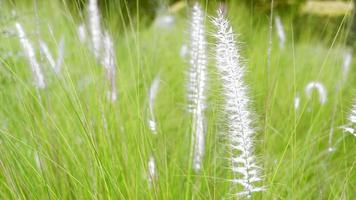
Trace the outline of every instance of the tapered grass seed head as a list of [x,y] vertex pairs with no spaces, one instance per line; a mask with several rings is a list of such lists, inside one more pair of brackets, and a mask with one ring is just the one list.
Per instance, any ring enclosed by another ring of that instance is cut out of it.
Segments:
[[78,25],[77,29],[77,33],[79,38],[79,40],[81,43],[85,43],[87,39],[87,31],[86,27],[84,23],[83,23],[79,25]]
[[294,99],[294,106],[295,110],[299,110],[298,109],[300,105],[300,98],[299,93],[297,93]]
[[157,178],[156,168],[156,164],[155,160],[153,156],[150,156],[149,160],[148,161],[148,179],[151,186],[153,183]]
[[55,63],[55,62],[52,55],[49,50],[48,46],[47,45],[43,40],[39,40],[40,48],[42,52],[45,56],[51,67],[54,69],[56,64]]
[[55,73],[59,74],[61,70],[62,65],[64,58],[64,49],[65,41],[63,36],[62,36],[58,45],[57,56],[57,58],[54,70],[55,70]]
[[211,19],[217,30],[216,34],[214,35],[216,39],[215,50],[216,64],[223,87],[223,92],[225,99],[225,110],[227,117],[229,146],[231,151],[230,163],[233,176],[232,182],[236,184],[240,184],[244,189],[233,194],[251,199],[252,193],[264,190],[265,187],[257,186],[259,181],[261,181],[260,173],[260,169],[257,165],[254,153],[254,147],[253,136],[255,132],[254,128],[252,126],[252,116],[251,111],[249,108],[250,99],[247,95],[247,86],[243,80],[245,68],[237,46],[232,28],[229,23],[225,18],[222,10],[218,10],[217,16],[218,17]]
[[351,64],[353,56],[352,54],[352,50],[347,50],[344,54],[343,60],[342,71],[342,84],[346,83],[347,77],[349,74]]
[[104,67],[106,71],[106,77],[109,82],[110,88],[108,92],[109,99],[113,102],[117,100],[116,81],[116,70],[115,53],[112,39],[109,33],[105,32],[103,41],[104,43],[104,53],[103,58],[101,62]]
[[42,89],[46,87],[46,86],[42,72],[38,63],[34,49],[28,38],[27,38],[23,28],[21,24],[17,22],[15,26],[16,26],[17,31],[19,39],[25,54],[29,62],[30,67],[33,74],[34,79],[36,87],[37,87]]
[[279,40],[279,45],[280,49],[284,49],[285,45],[286,39],[284,28],[280,17],[278,15],[275,17],[275,21],[277,32],[277,33]]
[[99,12],[97,0],[89,0],[88,11],[89,18],[89,22],[91,37],[94,54],[97,59],[100,58],[102,45],[102,34],[100,20],[100,14]]
[[206,55],[206,44],[205,35],[204,18],[204,14],[201,7],[198,3],[195,3],[192,9],[192,14],[190,28],[190,37],[189,52],[190,58],[189,62],[190,68],[189,67],[188,88],[188,98],[189,104],[188,108],[192,115],[192,136],[194,142],[194,146],[193,169],[198,172],[201,169],[202,161],[204,155],[205,137],[205,119],[204,112],[206,105],[206,94],[207,77],[206,66],[207,62]]
[[149,128],[153,134],[157,134],[157,123],[155,119],[154,111],[154,107],[155,101],[158,91],[160,83],[160,77],[161,76],[157,75],[151,84],[149,91],[149,103],[148,101],[149,107],[149,113],[148,124]]
[[43,40],[39,40],[40,47],[41,51],[45,56],[50,65],[56,74],[59,74],[61,69],[62,61],[63,63],[64,49],[64,37],[62,37],[59,43],[57,53],[57,57],[56,62],[54,59],[47,45]]
[[348,123],[349,121],[348,125],[343,126],[344,131],[351,134],[351,135],[356,136],[356,99],[354,99],[354,103],[350,111],[348,118]]

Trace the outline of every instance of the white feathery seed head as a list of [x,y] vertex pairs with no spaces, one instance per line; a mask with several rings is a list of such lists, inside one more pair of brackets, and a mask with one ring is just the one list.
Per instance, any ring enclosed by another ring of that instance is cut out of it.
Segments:
[[188,50],[188,46],[185,44],[184,43],[181,47],[180,52],[180,56],[183,58],[187,58],[189,51]]
[[60,72],[61,65],[63,61],[64,49],[64,38],[62,37],[59,43],[58,47],[57,56],[58,56],[56,62],[54,59],[47,45],[43,40],[39,40],[40,48],[42,52],[45,56],[50,65],[56,74],[59,74]]
[[101,62],[105,69],[107,78],[110,84],[110,89],[108,93],[109,99],[113,102],[117,100],[116,83],[116,67],[115,56],[115,52],[112,39],[109,33],[105,32],[103,41],[104,43],[104,53],[103,58]]
[[65,41],[63,36],[62,36],[58,45],[57,55],[57,59],[56,62],[55,67],[54,69],[56,74],[59,74],[61,70],[62,62],[63,64],[64,54],[64,47]]
[[349,124],[345,126],[341,127],[343,128],[345,132],[347,132],[356,137],[356,99],[354,99],[354,104],[351,109],[348,117]]
[[45,56],[51,67],[54,69],[56,64],[55,63],[55,62],[52,55],[49,50],[48,46],[47,45],[44,41],[40,39],[39,41],[40,47],[40,48],[42,52]]
[[308,83],[305,89],[305,92],[308,99],[310,99],[312,96],[312,92],[315,88],[317,90],[319,97],[319,101],[322,105],[326,103],[327,99],[327,91],[324,85],[320,82],[313,81]]
[[156,168],[156,164],[155,160],[153,156],[150,156],[149,160],[148,161],[148,179],[151,186],[153,183],[157,178]]
[[85,43],[87,39],[87,32],[86,27],[84,23],[83,23],[79,25],[78,25],[77,29],[77,33],[79,38],[79,40],[81,43]]
[[148,124],[150,129],[153,134],[157,134],[157,124],[155,118],[154,111],[154,107],[155,99],[157,95],[160,83],[160,77],[161,76],[157,75],[151,84],[149,92],[149,109],[150,115],[148,120]]
[[42,169],[41,165],[42,167],[41,163],[41,159],[40,156],[38,152],[35,152],[34,154],[34,158],[36,166],[40,171]]
[[29,64],[34,77],[36,87],[40,88],[41,89],[45,88],[46,86],[42,72],[38,63],[34,49],[27,37],[21,24],[17,22],[16,25],[16,27],[19,39],[27,58],[28,58]]
[[107,32],[105,32],[103,40],[104,48],[102,63],[102,64],[106,69],[115,68],[115,58],[114,53],[115,55],[114,49],[113,42],[111,37],[109,33]]
[[279,40],[279,45],[280,49],[284,49],[286,40],[286,37],[282,22],[280,17],[278,15],[275,17],[275,21],[277,32],[277,33]]
[[245,68],[238,48],[235,40],[235,36],[231,27],[227,19],[225,18],[222,10],[218,10],[217,17],[212,20],[217,30],[215,35],[216,39],[215,51],[216,55],[216,64],[223,86],[223,93],[225,97],[225,110],[227,117],[229,146],[231,151],[230,163],[233,176],[232,183],[239,184],[243,187],[243,190],[235,193],[234,195],[251,198],[253,193],[265,190],[264,186],[258,186],[258,182],[261,181],[260,170],[261,168],[257,165],[254,153],[254,142],[253,138],[255,131],[252,125],[252,114],[249,108],[250,99],[247,95],[248,88],[243,79],[244,78]]
[[175,17],[173,15],[169,15],[165,14],[166,15],[158,15],[156,19],[155,18],[154,26],[159,27],[157,28],[162,28],[169,29],[173,27],[175,23]]
[[295,110],[299,110],[298,109],[300,105],[300,98],[299,93],[297,93],[294,99],[294,106]]
[[89,0],[88,10],[89,16],[89,22],[91,37],[94,54],[97,59],[100,58],[102,46],[102,36],[100,20],[100,14],[99,12],[97,0]]
[[206,49],[205,29],[204,22],[204,13],[201,7],[198,3],[195,3],[192,9],[192,14],[190,28],[189,59],[189,63],[190,67],[188,74],[188,97],[189,105],[188,109],[192,114],[192,136],[194,143],[194,147],[193,168],[196,172],[201,169],[202,161],[204,155],[205,137],[205,117],[204,112],[206,105],[207,70],[206,69],[207,62]]
[[349,73],[352,60],[352,50],[349,50],[345,52],[343,60],[342,71],[342,82],[343,84],[346,80]]

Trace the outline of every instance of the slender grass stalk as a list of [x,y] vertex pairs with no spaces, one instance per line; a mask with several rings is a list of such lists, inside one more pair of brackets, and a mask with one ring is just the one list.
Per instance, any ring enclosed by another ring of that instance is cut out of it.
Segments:
[[102,35],[100,19],[100,14],[99,12],[97,0],[89,0],[88,10],[89,18],[89,23],[93,50],[94,54],[97,59],[99,59],[101,55],[102,45]]
[[205,118],[204,111],[206,107],[206,94],[207,77],[206,66],[207,62],[206,57],[206,44],[205,37],[204,14],[200,5],[197,2],[193,7],[192,14],[190,32],[190,45],[189,49],[190,59],[189,63],[190,65],[189,73],[188,92],[188,99],[190,103],[189,109],[192,113],[192,133],[194,140],[193,170],[198,171],[201,169],[202,161],[204,155],[205,143]]
[[[269,86],[268,88],[269,80],[269,73],[271,66],[271,58],[273,43],[273,36],[272,38],[273,30],[273,20],[274,12],[273,14],[274,6],[274,0],[271,0],[270,16],[269,23],[269,36],[268,41],[267,58],[267,67],[266,71],[267,79],[267,90],[269,93]],[[268,95],[267,96],[268,98]]]
[[251,199],[254,192],[264,191],[264,187],[257,185],[260,180],[261,182],[260,169],[257,165],[254,153],[254,142],[253,138],[255,131],[252,125],[252,115],[249,106],[250,100],[247,94],[248,87],[243,80],[245,69],[239,50],[237,46],[232,28],[227,20],[224,16],[222,10],[218,10],[217,17],[213,18],[213,22],[216,27],[217,31],[215,35],[217,41],[215,47],[216,59],[216,63],[223,85],[223,91],[225,98],[225,109],[228,119],[228,136],[230,144],[231,156],[229,159],[231,163],[231,169],[233,173],[232,183],[239,184],[243,187],[243,190],[238,192],[234,195],[245,197]]
[[27,38],[23,28],[21,24],[17,22],[16,25],[16,27],[18,34],[19,39],[28,60],[32,71],[35,82],[36,87],[40,88],[41,89],[45,88],[46,86],[42,72],[38,63],[34,49],[28,38]]

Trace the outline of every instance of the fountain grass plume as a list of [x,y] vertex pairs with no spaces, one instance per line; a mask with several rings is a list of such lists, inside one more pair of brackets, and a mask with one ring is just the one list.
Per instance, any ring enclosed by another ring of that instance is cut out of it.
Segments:
[[45,56],[50,65],[56,74],[59,74],[63,60],[64,54],[64,37],[62,37],[59,43],[57,53],[57,57],[56,62],[54,59],[46,43],[42,40],[41,39],[39,40],[40,48],[42,52]]
[[[155,101],[158,91],[160,83],[160,77],[158,74],[152,82],[149,91],[149,103],[148,101],[149,111],[148,123],[149,129],[150,129],[152,134],[155,135],[157,134],[157,124],[155,119],[154,110],[154,105]],[[156,165],[155,159],[153,155],[151,155],[148,161],[148,178],[150,186],[152,186],[154,182],[157,178]]]
[[204,21],[204,14],[200,5],[197,2],[193,7],[192,11],[192,15],[190,27],[190,42],[189,51],[190,59],[189,63],[190,65],[189,74],[188,91],[189,111],[192,112],[192,135],[194,143],[193,169],[198,172],[201,169],[202,161],[204,155],[205,137],[205,119],[204,112],[206,105],[206,90],[207,80],[206,63],[207,65],[206,50],[205,30]]
[[279,40],[279,45],[280,49],[284,49],[286,40],[285,30],[284,32],[283,24],[280,17],[278,15],[276,16],[275,17],[275,23],[276,25],[277,33]]
[[34,77],[36,87],[42,89],[46,87],[45,80],[44,82],[44,77],[40,68],[38,61],[37,61],[35,52],[33,47],[28,38],[27,38],[23,28],[21,24],[17,22],[16,25],[16,27],[19,39],[27,58],[29,62],[30,67]]
[[150,156],[148,162],[148,179],[150,186],[152,186],[157,178],[156,165],[155,158],[152,156]]
[[100,14],[99,12],[97,0],[89,0],[88,11],[89,18],[89,22],[91,37],[93,48],[94,54],[97,59],[99,59],[101,55],[102,43],[102,36],[100,20]]
[[81,24],[77,26],[77,32],[79,40],[81,43],[85,43],[87,39],[87,32],[86,27],[84,23],[81,23]]
[[327,99],[327,91],[325,87],[321,82],[312,81],[308,83],[305,89],[305,92],[308,99],[311,99],[312,95],[312,91],[315,89],[316,89],[319,95],[319,101],[322,105],[326,103]]
[[247,94],[248,88],[243,79],[244,78],[245,68],[237,45],[235,40],[235,36],[231,27],[228,21],[224,16],[223,11],[219,9],[216,16],[218,17],[211,19],[217,30],[216,34],[214,35],[216,39],[215,49],[216,57],[216,64],[223,86],[223,93],[225,97],[225,110],[227,117],[229,146],[231,151],[230,153],[231,157],[229,158],[233,177],[231,181],[235,184],[239,184],[243,187],[243,191],[237,191],[232,194],[250,199],[253,193],[265,190],[264,186],[258,186],[258,182],[261,181],[260,170],[262,169],[257,165],[254,153],[254,142],[253,138],[255,131],[252,125],[252,113],[249,107],[250,100]]
[[55,68],[55,66],[56,64],[52,55],[50,52],[50,51],[47,45],[44,41],[40,39],[39,42],[40,47],[41,51],[45,56],[50,65],[54,70]]
[[103,41],[104,45],[104,52],[103,58],[101,61],[106,71],[106,75],[107,79],[109,82],[110,88],[108,93],[109,99],[113,102],[117,100],[116,81],[116,67],[115,56],[115,52],[112,39],[109,33],[105,32]]
[[58,45],[57,58],[54,70],[55,70],[55,73],[59,74],[61,70],[61,68],[64,58],[64,49],[65,41],[63,36],[62,36]]
[[354,103],[351,109],[349,114],[348,119],[349,124],[347,126],[343,126],[344,131],[347,132],[356,137],[356,99],[354,99]]
[[154,111],[154,107],[155,99],[157,95],[160,83],[160,77],[161,76],[157,75],[151,84],[149,92],[149,103],[148,101],[149,107],[149,115],[148,124],[150,129],[153,134],[157,134],[157,124],[155,118]]

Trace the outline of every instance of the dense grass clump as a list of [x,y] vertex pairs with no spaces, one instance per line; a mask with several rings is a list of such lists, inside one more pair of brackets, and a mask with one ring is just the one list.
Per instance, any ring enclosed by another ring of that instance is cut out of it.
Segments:
[[[235,187],[234,182],[235,175],[231,169],[230,138],[226,137],[229,129],[238,125],[230,122],[225,108],[226,85],[215,62],[216,31],[210,17],[216,17],[217,3],[201,4],[202,13],[200,20],[205,28],[206,46],[206,71],[208,78],[202,105],[204,116],[204,153],[199,162],[199,171],[193,168],[195,146],[192,127],[192,115],[187,108],[190,103],[187,99],[187,74],[191,66],[188,58],[180,55],[182,47],[190,46],[191,4],[181,4],[182,8],[175,10],[161,10],[154,20],[149,20],[123,2],[120,7],[108,6],[98,10],[100,29],[94,40],[90,14],[86,3],[80,13],[61,0],[46,1],[0,2],[0,117],[0,199],[227,199],[247,188],[245,181]],[[253,199],[356,199],[356,139],[346,128],[352,127],[356,80],[356,70],[352,49],[346,47],[348,17],[333,19],[334,24],[324,23],[322,34],[314,28],[315,20],[308,20],[296,25],[294,16],[281,12],[277,20],[238,1],[224,4],[223,8],[234,32],[238,33],[239,51],[245,71],[243,81],[248,87],[249,120],[253,121],[254,139],[249,142],[260,173],[256,187],[263,186],[263,192],[247,193]],[[19,36],[19,24],[33,49],[32,59],[36,59],[46,87],[39,87],[36,72],[31,65],[23,35]],[[40,43],[45,44],[54,59],[48,60]],[[271,47],[269,41],[270,19],[273,23]],[[61,57],[60,70],[55,71],[56,59]],[[82,38],[78,34],[78,27],[86,35]],[[229,119],[237,119],[247,113],[241,113]],[[325,90],[325,97],[320,96],[320,90]],[[59,53],[63,42],[63,58]],[[277,32],[283,29],[284,38]],[[94,46],[96,39],[102,40]]]

